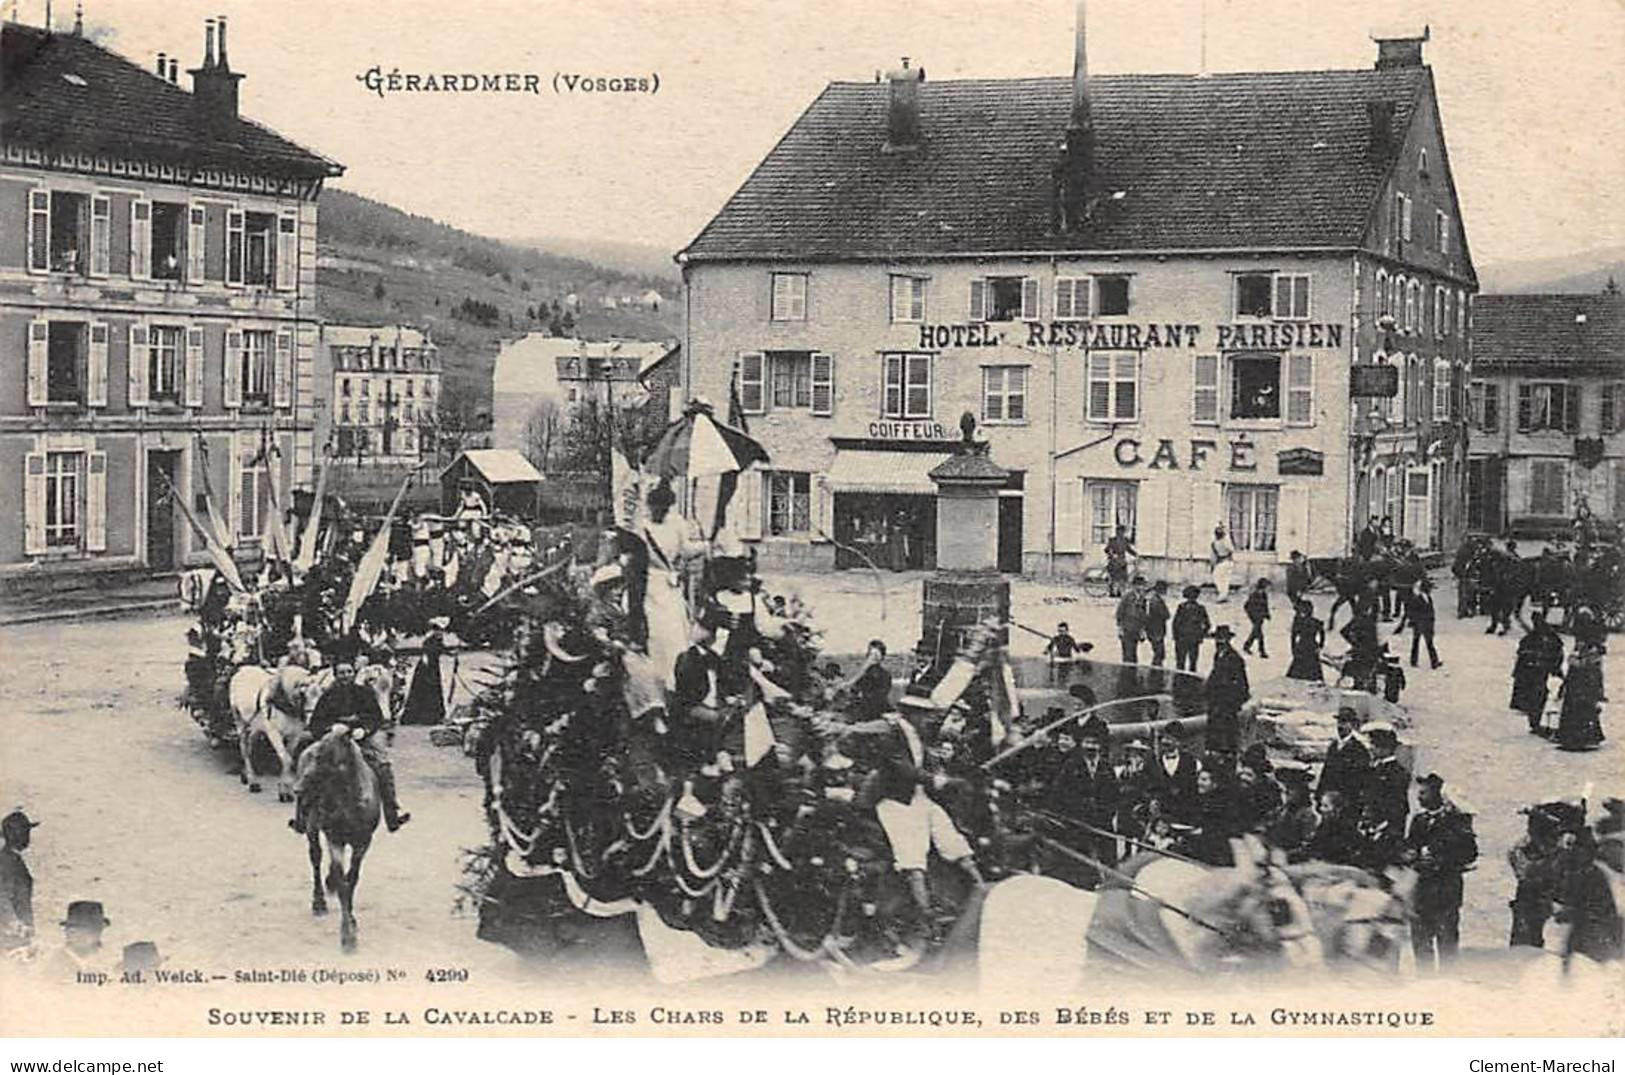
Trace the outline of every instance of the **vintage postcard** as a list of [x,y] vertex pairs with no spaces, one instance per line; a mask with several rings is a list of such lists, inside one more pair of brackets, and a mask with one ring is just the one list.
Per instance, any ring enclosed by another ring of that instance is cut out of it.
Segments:
[[1625,1008],[1625,777],[1617,716],[1625,691],[1625,180],[1620,103],[1625,11],[1617,2],[1202,0],[565,2],[4,0],[0,58],[0,1031],[17,1036],[693,1037],[1618,1037]]

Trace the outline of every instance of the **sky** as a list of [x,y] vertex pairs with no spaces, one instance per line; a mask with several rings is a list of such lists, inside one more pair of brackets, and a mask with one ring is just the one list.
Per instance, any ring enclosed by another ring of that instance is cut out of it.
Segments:
[[[695,235],[829,81],[868,80],[906,55],[932,79],[1069,74],[1074,0],[545,0],[86,0],[85,21],[126,57],[149,64],[158,50],[181,54],[183,71],[202,57],[204,17],[227,15],[231,66],[244,73],[243,112],[347,166],[337,185],[482,234],[513,239],[558,235],[653,244],[674,252]],[[1451,163],[1475,260],[1479,266],[1625,245],[1625,3],[1620,0],[1439,0],[1407,3],[1400,0],[1088,0],[1089,60],[1093,72],[1188,72],[1211,71],[1368,67],[1376,55],[1370,33],[1431,27],[1425,57],[1434,68]],[[372,94],[358,77],[376,64],[383,72],[536,73],[542,94]],[[660,76],[654,94],[555,94],[554,76]],[[16,0],[23,21],[42,23],[46,0]],[[54,0],[57,23],[72,19],[72,0]]]

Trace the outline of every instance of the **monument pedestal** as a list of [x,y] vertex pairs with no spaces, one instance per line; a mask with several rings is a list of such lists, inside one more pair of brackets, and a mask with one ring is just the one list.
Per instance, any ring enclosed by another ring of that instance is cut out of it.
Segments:
[[1004,625],[1010,618],[1010,583],[996,574],[942,570],[923,581],[922,638],[944,662],[959,652],[971,630],[990,618]]
[[962,422],[966,439],[959,452],[932,470],[929,476],[937,487],[937,572],[923,583],[922,638],[942,663],[951,659],[961,648],[970,631],[990,619],[1000,624],[999,643],[1007,643],[1010,611],[1010,582],[997,573],[998,495],[1010,475],[988,457],[988,444],[973,442],[974,420],[968,414]]

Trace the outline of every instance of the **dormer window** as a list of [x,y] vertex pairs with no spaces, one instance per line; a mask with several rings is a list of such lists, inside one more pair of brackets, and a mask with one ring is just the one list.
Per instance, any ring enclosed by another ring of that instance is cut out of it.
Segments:
[[1418,172],[1421,177],[1425,179],[1429,177],[1429,158],[1427,149],[1424,147],[1419,149],[1418,158]]

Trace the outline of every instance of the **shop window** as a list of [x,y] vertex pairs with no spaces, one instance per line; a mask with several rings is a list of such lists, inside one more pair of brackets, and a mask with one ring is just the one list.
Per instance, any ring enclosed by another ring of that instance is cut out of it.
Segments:
[[1523,382],[1518,385],[1517,414],[1517,427],[1519,432],[1538,432],[1543,431],[1576,432],[1578,426],[1579,386],[1558,382]]
[[925,320],[925,300],[926,280],[922,277],[898,274],[890,276],[890,316],[893,323],[919,323]]
[[1135,353],[1092,353],[1088,356],[1086,376],[1087,419],[1096,422],[1133,422],[1138,420],[1138,390],[1139,356]]
[[1532,460],[1530,466],[1530,488],[1529,511],[1535,515],[1558,516],[1567,514],[1566,481],[1566,463],[1560,460]]
[[771,279],[772,286],[771,299],[771,320],[776,321],[805,321],[807,317],[807,299],[808,275],[804,273],[773,273]]
[[1232,543],[1238,551],[1270,552],[1276,549],[1278,498],[1278,487],[1234,485],[1227,488],[1229,528]]
[[1028,368],[1024,366],[1001,366],[983,368],[983,421],[998,423],[1025,423],[1027,419],[1026,401],[1028,377]]
[[185,254],[184,247],[188,206],[180,204],[155,201],[151,203],[150,274],[153,279],[177,281],[181,280]]
[[770,471],[763,476],[767,487],[768,521],[769,533],[774,536],[808,533],[811,529],[810,474],[806,472]]
[[88,326],[81,322],[52,321],[49,325],[49,336],[46,373],[46,402],[52,404],[76,404],[84,402]]
[[889,418],[913,419],[930,417],[932,412],[932,395],[931,356],[926,354],[883,354],[883,416]]
[[1115,533],[1117,527],[1123,527],[1130,542],[1137,541],[1137,503],[1138,483],[1119,481],[1086,482],[1089,507],[1090,544],[1102,547]]
[[80,542],[82,474],[85,454],[79,452],[51,452],[46,455],[45,482],[45,537],[47,546],[55,548],[76,547]]
[[1279,355],[1263,354],[1238,354],[1231,357],[1231,401],[1230,416],[1235,419],[1279,419],[1281,415],[1281,359]]
[[1095,277],[1095,311],[1098,316],[1125,316],[1129,313],[1130,299],[1130,278],[1125,275],[1100,275]]
[[150,400],[173,403],[179,402],[184,375],[184,329],[176,326],[152,326],[149,332],[148,359],[148,396]]

